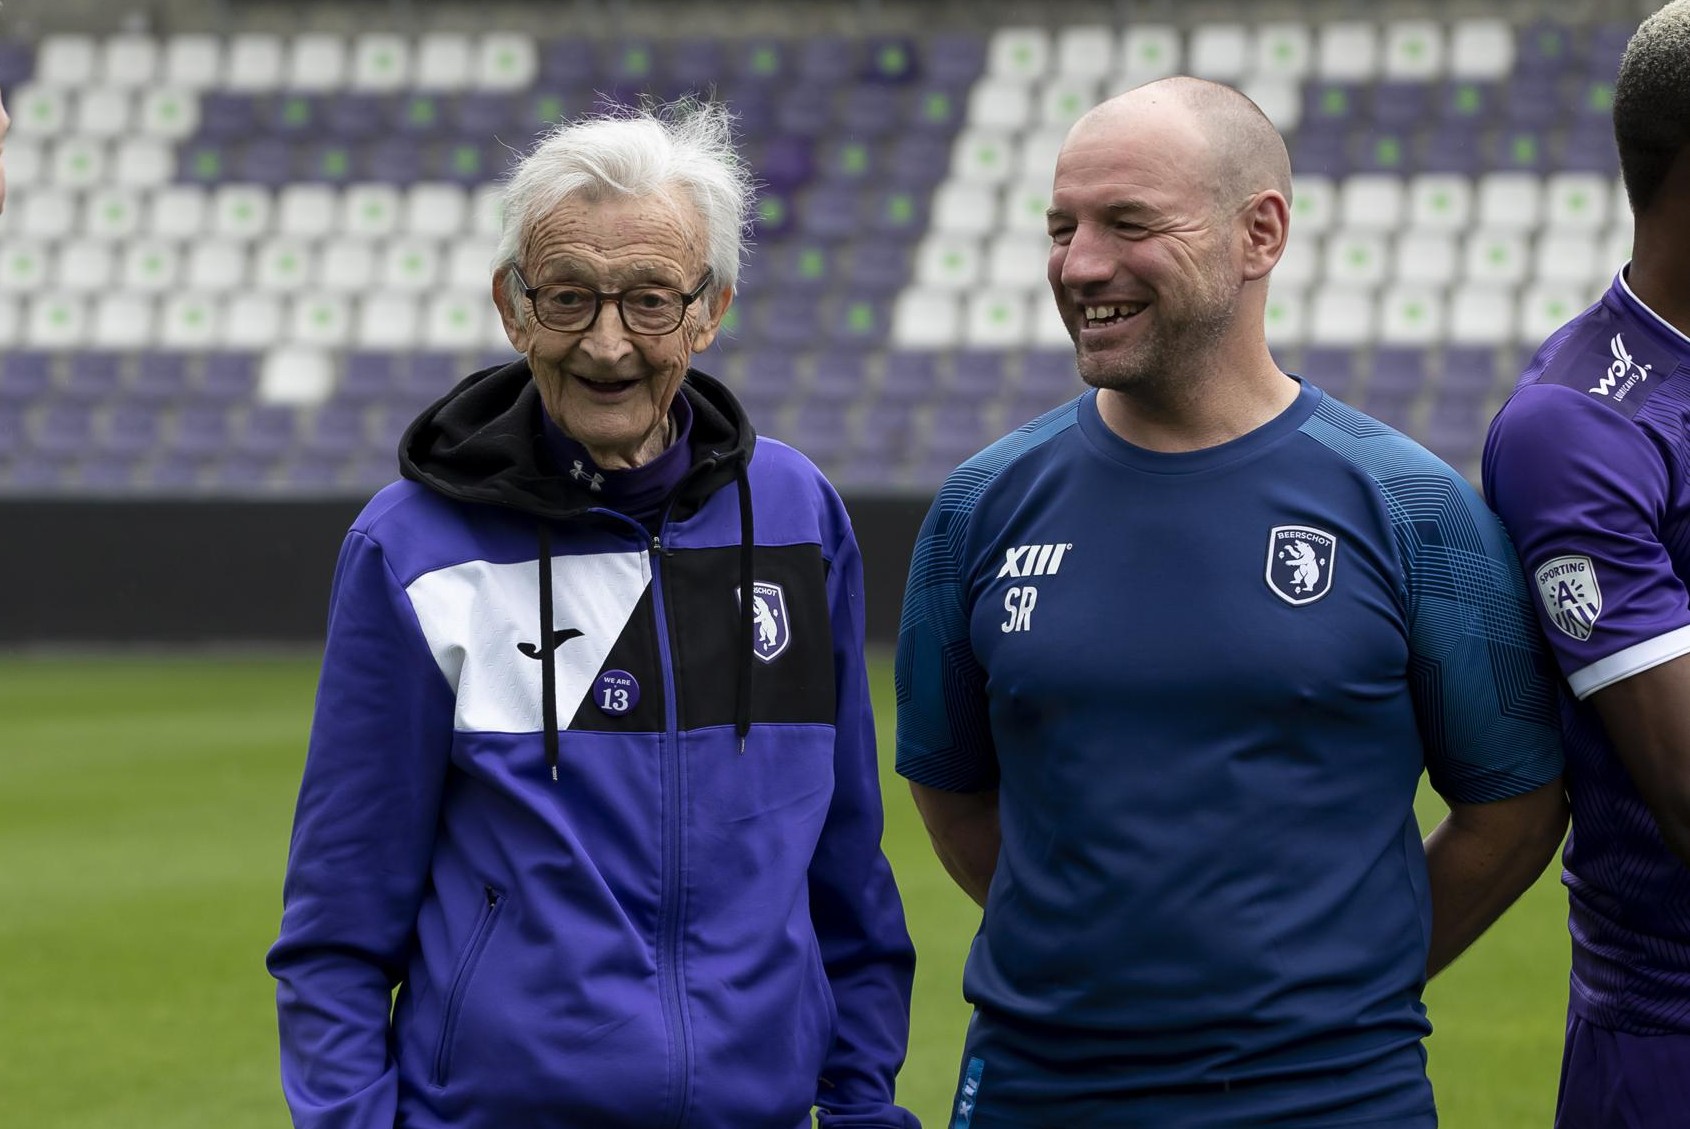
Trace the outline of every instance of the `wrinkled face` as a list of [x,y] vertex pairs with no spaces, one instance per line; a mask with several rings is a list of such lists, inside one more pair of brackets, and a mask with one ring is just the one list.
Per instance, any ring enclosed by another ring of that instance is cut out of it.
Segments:
[[3,159],[4,142],[10,126],[10,119],[4,107],[3,99],[0,99],[0,212],[3,212],[6,192],[6,186]]
[[[601,467],[618,468],[642,465],[664,449],[665,419],[694,353],[709,347],[732,295],[730,290],[712,302],[710,291],[688,307],[680,328],[660,336],[635,335],[626,329],[614,303],[603,304],[593,324],[583,332],[560,332],[538,324],[528,298],[506,284],[507,270],[497,273],[492,290],[510,341],[528,360],[546,411],[564,432],[585,446]],[[650,284],[690,293],[706,274],[704,228],[696,207],[684,198],[664,196],[568,199],[530,231],[517,256],[522,275],[534,288],[556,283],[580,284],[608,294]]]
[[1084,121],[1071,133],[1058,158],[1048,221],[1052,244],[1047,273],[1058,308],[1076,344],[1078,370],[1088,385],[1115,390],[1178,380],[1192,362],[1219,342],[1233,323],[1243,279],[1234,230],[1237,217],[1218,206],[1203,145],[1192,128],[1174,128],[1164,116],[1141,123],[1119,118]]

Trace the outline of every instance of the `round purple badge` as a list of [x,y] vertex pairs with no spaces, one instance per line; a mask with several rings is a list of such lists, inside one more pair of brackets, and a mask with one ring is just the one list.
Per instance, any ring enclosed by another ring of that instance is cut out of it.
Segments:
[[604,713],[620,717],[630,712],[639,703],[640,691],[636,679],[624,670],[609,670],[600,675],[593,690],[594,702]]

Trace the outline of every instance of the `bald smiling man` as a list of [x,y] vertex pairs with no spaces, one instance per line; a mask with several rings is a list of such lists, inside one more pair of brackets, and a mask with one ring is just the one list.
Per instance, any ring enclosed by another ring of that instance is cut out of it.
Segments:
[[[1092,110],[1071,130],[1054,168],[1048,278],[1088,391],[974,456],[949,477],[929,513],[912,562],[898,653],[898,758],[942,863],[984,910],[962,985],[976,1009],[961,1057],[953,1127],[1268,1126],[1428,1129],[1438,1120],[1425,1070],[1423,988],[1539,876],[1566,827],[1553,678],[1507,537],[1462,477],[1413,442],[1277,367],[1263,337],[1269,277],[1289,238],[1290,167],[1282,140],[1254,103],[1228,87],[1180,77],[1137,88]],[[1423,769],[1452,810],[1422,845],[1412,806]]]

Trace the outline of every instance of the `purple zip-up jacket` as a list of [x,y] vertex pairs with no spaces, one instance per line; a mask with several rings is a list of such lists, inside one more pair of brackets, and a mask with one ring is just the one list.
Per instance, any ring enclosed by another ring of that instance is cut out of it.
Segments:
[[755,438],[734,397],[708,376],[687,374],[693,463],[653,530],[598,505],[590,485],[550,465],[531,376],[523,361],[473,375],[413,424],[401,447],[404,480],[379,492],[352,526],[336,569],[327,647],[290,851],[281,934],[267,961],[277,980],[284,1092],[300,1129],[541,1129],[685,1126],[703,1129],[802,1129],[814,1105],[829,1129],[919,1129],[892,1093],[905,1050],[914,957],[890,869],[880,849],[882,814],[863,642],[861,560],[842,502],[816,469],[789,446]]

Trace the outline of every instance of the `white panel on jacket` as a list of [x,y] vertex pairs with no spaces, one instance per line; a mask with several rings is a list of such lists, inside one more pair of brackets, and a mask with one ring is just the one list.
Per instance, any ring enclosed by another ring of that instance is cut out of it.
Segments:
[[[535,560],[506,564],[472,561],[428,573],[411,582],[407,590],[432,654],[456,695],[455,728],[461,732],[535,733],[543,727],[541,662],[529,656],[540,644],[538,569]],[[567,728],[651,580],[648,555],[644,551],[561,556],[552,559],[553,630],[561,637],[573,630],[581,634],[561,639],[554,650],[559,727]]]

